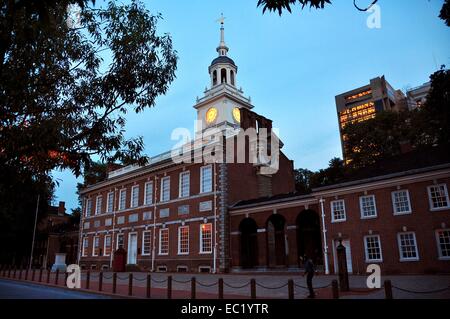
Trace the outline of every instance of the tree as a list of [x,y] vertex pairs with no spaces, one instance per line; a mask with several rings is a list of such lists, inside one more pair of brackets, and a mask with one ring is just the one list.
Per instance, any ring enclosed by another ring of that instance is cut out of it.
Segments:
[[[313,8],[320,9],[324,9],[325,5],[331,4],[331,0],[258,0],[257,6],[263,8],[263,14],[267,10],[271,12],[276,10],[280,16],[281,16],[284,11],[292,12],[291,6],[299,4],[301,5],[302,9],[306,6]],[[439,17],[445,21],[448,27],[450,24],[450,0],[445,0],[445,2],[440,13]],[[365,7],[361,7],[357,4],[357,0],[353,0],[353,4],[356,9],[360,11],[367,11],[371,8],[378,3],[378,0],[373,0],[369,6]]]
[[450,0],[445,0],[445,2],[440,13],[440,15],[439,17],[446,22],[446,25],[450,27]]
[[307,169],[298,169],[294,170],[294,177],[295,181],[296,191],[301,194],[309,194],[311,191],[311,187],[310,183],[311,177],[314,173],[311,171]]
[[45,1],[44,15],[30,14],[31,4],[14,8],[14,15],[2,9],[0,16],[1,24],[8,26],[12,23],[10,32],[2,31],[2,38],[10,38],[5,48],[1,63],[0,100],[0,166],[24,167],[35,174],[46,173],[55,168],[70,169],[79,177],[83,168],[91,165],[91,156],[96,155],[103,161],[116,161],[145,163],[147,159],[141,153],[144,147],[141,136],[127,141],[124,137],[125,114],[130,110],[140,112],[155,105],[155,101],[158,96],[166,93],[175,76],[177,58],[169,34],[157,35],[156,27],[161,15],[151,15],[140,2],[132,0],[131,4],[121,6],[109,1],[106,8],[89,7],[82,1],[79,21],[74,25],[66,23],[68,16],[68,4],[79,1]]
[[1,167],[0,172],[0,242],[3,243],[0,254],[0,264],[4,264],[27,265],[30,255],[35,216],[38,195],[40,195],[38,221],[47,215],[49,204],[53,197],[54,191],[54,184],[50,178],[46,176],[36,177],[25,170],[21,169],[15,169],[8,167]]
[[332,158],[329,163],[329,167],[325,169],[322,169],[312,175],[310,179],[310,185],[311,189],[320,187],[341,182],[348,170],[343,161],[339,158]]

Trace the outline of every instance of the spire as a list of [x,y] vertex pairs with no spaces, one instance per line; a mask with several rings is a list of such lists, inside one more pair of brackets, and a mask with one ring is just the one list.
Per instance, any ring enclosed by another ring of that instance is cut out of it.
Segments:
[[221,16],[222,17],[218,19],[217,22],[220,22],[221,26],[220,30],[221,32],[221,36],[220,43],[216,50],[219,54],[219,56],[226,56],[228,52],[229,48],[226,46],[224,36],[224,22],[225,18],[222,12]]

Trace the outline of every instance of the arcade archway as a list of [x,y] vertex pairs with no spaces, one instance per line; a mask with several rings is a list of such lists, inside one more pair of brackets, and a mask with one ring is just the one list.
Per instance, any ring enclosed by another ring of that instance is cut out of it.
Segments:
[[298,215],[296,223],[297,225],[297,239],[298,257],[304,257],[305,255],[311,258],[315,263],[319,265],[323,264],[322,248],[322,244],[320,224],[320,220],[319,216],[315,211],[311,210],[304,210]]
[[286,240],[285,231],[286,223],[284,217],[278,214],[274,214],[268,219],[267,224],[267,240],[268,266],[271,267],[287,266],[286,249]]
[[251,218],[247,218],[242,220],[239,227],[240,235],[240,261],[241,267],[245,269],[249,269],[253,268],[258,265],[258,256],[257,233],[257,225],[255,221]]

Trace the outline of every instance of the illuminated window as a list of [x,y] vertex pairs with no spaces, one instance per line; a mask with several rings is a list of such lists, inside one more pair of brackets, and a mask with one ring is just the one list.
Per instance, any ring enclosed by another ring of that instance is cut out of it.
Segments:
[[143,232],[142,245],[142,255],[146,256],[150,255],[151,251],[151,231],[145,231]]
[[210,223],[206,224],[201,224],[200,227],[200,253],[212,253],[212,225],[213,224]]
[[372,94],[372,90],[369,90],[365,91],[358,93],[354,95],[348,96],[344,99],[347,101],[349,101],[357,99],[368,95]]
[[189,254],[189,226],[180,226],[178,229],[178,254],[182,255]]
[[167,228],[163,228],[165,229],[160,229],[159,234],[159,255],[168,255],[169,251],[169,229]]

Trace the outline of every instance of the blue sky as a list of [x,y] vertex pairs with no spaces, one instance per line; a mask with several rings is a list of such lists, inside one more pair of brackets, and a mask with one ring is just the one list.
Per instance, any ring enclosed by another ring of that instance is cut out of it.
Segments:
[[[192,107],[209,83],[208,66],[217,55],[215,49],[219,42],[219,26],[215,21],[223,11],[225,18],[225,38],[230,49],[229,56],[233,58],[238,66],[237,85],[243,87],[245,95],[250,96],[257,112],[273,120],[285,145],[283,150],[295,163],[295,167],[314,170],[326,167],[329,160],[334,157],[341,157],[341,151],[334,97],[338,94],[368,83],[371,78],[384,75],[397,90],[417,86],[428,81],[429,75],[443,64],[450,65],[450,30],[438,16],[443,0],[380,0],[381,14],[381,29],[369,29],[366,24],[369,14],[359,12],[354,8],[351,0],[335,1],[324,10],[300,10],[299,6],[295,7],[292,14],[285,14],[280,17],[274,13],[262,14],[262,10],[256,7],[257,0],[192,0],[188,1],[146,0],[145,5],[153,14],[160,13],[165,17],[159,24],[159,33],[170,33],[179,56],[177,79],[173,82],[167,95],[159,98],[156,107],[138,114],[128,113],[127,118],[126,137],[144,136],[147,154],[153,156],[171,149],[175,142],[170,139],[172,129],[180,127],[193,128],[196,112]],[[56,200],[66,201],[68,209],[77,207],[76,185],[77,181],[71,173],[54,171],[53,176],[59,183],[56,193]],[[372,1],[359,0],[361,6]]]

